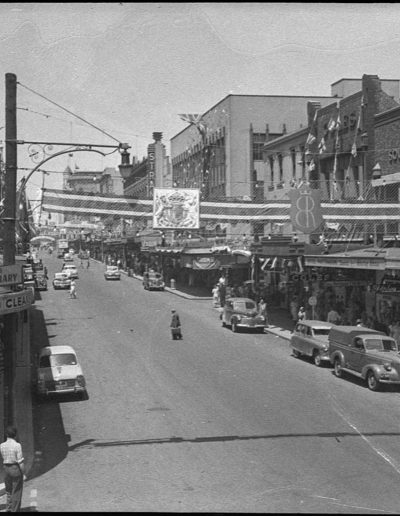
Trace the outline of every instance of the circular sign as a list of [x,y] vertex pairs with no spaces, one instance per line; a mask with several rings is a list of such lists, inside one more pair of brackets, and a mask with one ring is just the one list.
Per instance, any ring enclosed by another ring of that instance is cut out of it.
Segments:
[[309,305],[312,306],[316,306],[317,302],[317,298],[315,296],[311,296],[308,300]]

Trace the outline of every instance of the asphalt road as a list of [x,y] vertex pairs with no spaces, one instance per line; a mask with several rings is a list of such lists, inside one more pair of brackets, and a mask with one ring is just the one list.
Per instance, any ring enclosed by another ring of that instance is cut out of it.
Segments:
[[[374,393],[357,380],[336,378],[329,367],[318,368],[308,361],[292,358],[287,342],[270,334],[235,333],[223,328],[211,301],[187,300],[171,293],[144,291],[139,281],[124,275],[120,281],[104,281],[103,265],[92,262],[89,270],[79,269],[77,300],[69,299],[67,291],[54,291],[51,286],[36,303],[36,309],[44,314],[47,332],[38,332],[36,344],[73,344],[87,380],[88,400],[80,401],[69,398],[38,403],[35,409],[37,460],[26,489],[36,489],[38,509],[42,511],[273,512],[318,513],[398,513],[400,472],[400,393],[395,389]],[[171,308],[176,308],[181,316],[184,341],[171,341],[169,326]],[[44,256],[50,278],[61,266],[61,259]]]

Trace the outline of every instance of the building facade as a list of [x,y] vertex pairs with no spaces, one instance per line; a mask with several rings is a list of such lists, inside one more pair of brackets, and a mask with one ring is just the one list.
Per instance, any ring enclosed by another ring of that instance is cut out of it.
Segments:
[[[305,113],[307,102],[314,101],[324,106],[332,102],[332,97],[243,95],[229,95],[202,115],[200,124],[191,124],[171,139],[171,153],[172,171],[174,186],[201,189],[203,200],[244,200],[249,201],[264,195],[264,179],[266,172],[266,165],[263,159],[263,147],[266,141],[300,129],[307,125]],[[239,223],[229,230],[235,234],[250,233],[248,225]]]

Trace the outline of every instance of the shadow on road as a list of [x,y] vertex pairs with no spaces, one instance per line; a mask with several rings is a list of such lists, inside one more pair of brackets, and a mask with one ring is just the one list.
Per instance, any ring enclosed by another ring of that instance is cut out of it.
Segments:
[[[42,311],[38,309],[33,305],[31,313],[31,345],[32,381],[33,434],[35,455],[31,469],[29,473],[29,478],[33,478],[42,474],[50,470],[63,461],[68,452],[68,444],[70,440],[70,436],[65,433],[59,403],[67,401],[80,401],[79,398],[72,396],[63,396],[62,398],[42,400],[34,394],[34,384],[36,376],[36,357],[41,348],[49,345],[49,336],[47,332],[47,324]],[[57,323],[53,321],[50,325],[56,325]]]

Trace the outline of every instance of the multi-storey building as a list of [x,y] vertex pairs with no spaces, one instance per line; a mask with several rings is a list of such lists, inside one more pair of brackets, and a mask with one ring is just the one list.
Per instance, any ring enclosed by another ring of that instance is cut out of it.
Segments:
[[[267,165],[263,159],[263,148],[266,141],[303,128],[307,123],[305,113],[307,102],[316,102],[323,107],[332,102],[332,97],[260,95],[234,95],[230,94],[203,114],[199,124],[190,124],[171,139],[171,157],[174,186],[201,189],[203,200],[251,200],[264,198],[264,181]],[[242,234],[249,231],[248,224],[235,224],[234,233]]]

